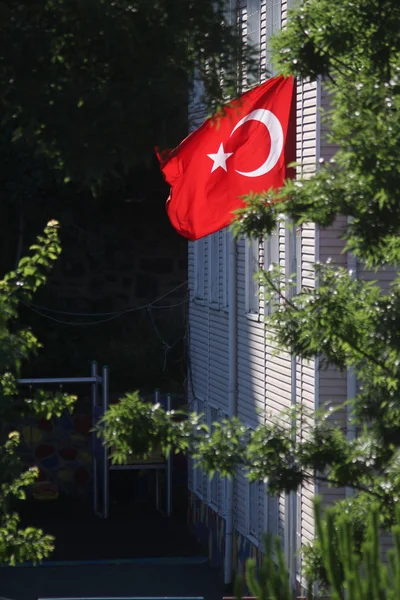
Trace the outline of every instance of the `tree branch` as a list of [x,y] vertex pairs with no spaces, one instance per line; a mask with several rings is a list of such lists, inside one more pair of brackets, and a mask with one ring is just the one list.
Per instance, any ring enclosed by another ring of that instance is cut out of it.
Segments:
[[[365,358],[383,370],[387,374],[392,376],[393,374],[390,369],[383,364],[377,359],[361,348],[353,344],[347,339],[342,336],[335,334],[337,338],[344,342],[351,347],[354,352],[358,353]],[[264,271],[265,278],[268,283],[272,288],[287,305],[298,313],[302,310],[298,307],[281,292],[280,288],[278,288],[268,274]]]
[[[346,487],[350,487],[355,489],[369,494],[381,500],[385,499],[385,495],[378,492],[365,487],[359,484],[353,482],[346,485]],[[315,480],[322,482],[327,483],[334,487],[343,487],[343,483],[339,482],[340,481],[335,481],[326,477],[314,474]]]

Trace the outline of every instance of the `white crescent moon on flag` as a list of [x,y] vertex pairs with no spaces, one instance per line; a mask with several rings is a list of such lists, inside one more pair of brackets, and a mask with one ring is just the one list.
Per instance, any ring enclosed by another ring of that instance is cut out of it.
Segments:
[[281,154],[284,143],[284,136],[281,124],[277,117],[270,111],[265,109],[257,109],[248,114],[239,121],[231,132],[231,136],[241,126],[248,121],[253,120],[258,121],[265,125],[270,135],[271,143],[270,153],[264,163],[258,168],[252,171],[244,172],[236,170],[238,174],[248,177],[259,177],[271,171],[276,164]]

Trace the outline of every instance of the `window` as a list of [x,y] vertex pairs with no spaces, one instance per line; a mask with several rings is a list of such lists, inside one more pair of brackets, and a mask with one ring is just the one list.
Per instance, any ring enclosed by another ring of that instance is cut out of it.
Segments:
[[260,245],[258,240],[252,238],[246,242],[246,313],[250,315],[259,316],[260,288],[256,275],[260,269],[259,258],[260,260]]
[[219,243],[220,231],[212,234],[208,237],[209,243],[209,266],[208,270],[209,274],[209,300],[211,304],[218,305],[219,303]]
[[[274,267],[279,266],[279,223],[278,226],[265,240],[265,258],[264,262],[266,272],[270,271],[274,269]],[[267,314],[271,314],[276,309],[279,302],[279,295],[277,291],[273,296],[271,300],[267,304]]]
[[236,4],[236,0],[226,0],[225,5],[225,18],[227,23],[231,26],[235,24],[236,20],[236,11],[237,7]]
[[[218,502],[219,480],[219,475],[216,471],[210,481],[209,479],[209,501],[212,506],[218,509]],[[211,431],[213,431],[213,425],[218,419],[218,410],[214,407],[209,407],[209,426]]]
[[[247,0],[247,39],[248,43],[255,47],[259,50],[260,46],[260,0]],[[247,79],[247,82],[250,86],[258,82],[260,77],[260,72],[256,73],[252,73]]]
[[271,77],[277,74],[273,67],[271,60],[271,56],[270,43],[271,38],[276,32],[280,30],[281,26],[281,0],[266,0],[266,61],[267,77]]
[[260,486],[259,482],[249,482],[248,487],[249,488],[248,495],[249,499],[248,504],[248,533],[252,536],[258,540],[259,539],[260,531],[259,514]]
[[194,252],[194,265],[195,287],[194,292],[195,298],[204,299],[204,273],[205,263],[204,259],[205,253],[205,237],[193,242]]
[[260,0],[247,0],[247,39],[249,43],[255,46],[260,46]]

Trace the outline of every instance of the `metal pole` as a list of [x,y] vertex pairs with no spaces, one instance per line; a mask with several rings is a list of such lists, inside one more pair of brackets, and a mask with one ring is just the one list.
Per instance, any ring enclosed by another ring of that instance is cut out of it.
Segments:
[[[99,513],[98,512],[98,493],[97,488],[98,484],[97,473],[96,445],[96,434],[92,431],[92,449],[93,471],[93,509],[95,514]],[[97,392],[98,392],[96,383],[91,383],[92,399],[92,427],[96,426],[95,425],[95,420],[97,401]],[[91,373],[92,377],[97,377],[97,362],[92,360],[91,367]]]
[[160,402],[160,392],[159,388],[155,388],[154,391],[154,404],[156,404]]
[[[172,489],[171,491],[172,483],[172,449],[171,449],[168,456],[167,463],[167,480],[166,484],[167,492],[167,517],[171,516],[172,510]],[[171,410],[171,396],[169,393],[167,396],[167,411],[170,412]]]
[[[159,510],[160,506],[160,495],[159,491],[160,481],[159,470],[157,467],[155,472],[156,480],[156,510]],[[153,394],[153,401],[155,405],[160,403],[160,392],[159,388],[155,388]]]
[[159,510],[159,469],[157,468],[155,469],[156,485],[156,510]]
[[81,377],[59,378],[35,378],[25,379],[27,378],[18,379],[17,382],[19,384],[36,385],[34,384],[60,384],[83,383],[101,383],[101,378],[98,376],[94,377]]
[[[104,445],[104,466],[103,464],[104,472],[104,518],[107,519],[109,515],[109,470],[108,449]],[[108,367],[104,366],[102,370],[102,396],[103,414],[105,414],[108,408],[109,400],[109,376]]]

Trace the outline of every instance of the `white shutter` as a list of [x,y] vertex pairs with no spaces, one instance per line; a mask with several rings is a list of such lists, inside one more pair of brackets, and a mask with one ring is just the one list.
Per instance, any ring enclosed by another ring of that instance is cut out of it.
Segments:
[[194,244],[194,256],[195,278],[195,288],[194,293],[196,298],[200,299],[204,299],[204,279],[205,263],[204,259],[205,253],[205,240],[206,239],[202,238],[192,243]]
[[295,256],[296,272],[296,292],[299,293],[302,287],[302,227],[296,227],[296,233],[295,231],[296,239]]
[[219,301],[219,231],[208,236],[209,244],[209,250],[208,254],[209,266],[208,270],[209,276],[209,303],[218,305]]
[[[227,485],[228,479],[219,475],[219,486],[218,491],[219,495],[218,502],[219,514],[224,517],[226,516],[227,508]],[[228,417],[220,408],[218,411],[218,418],[219,422],[223,422],[221,421],[228,418]]]
[[[218,509],[219,482],[219,476],[218,472],[215,472],[212,479],[208,478],[208,496],[209,504],[214,508]],[[218,421],[218,411],[215,407],[209,406],[209,425],[211,432],[213,429],[213,423]]]
[[296,494],[296,573],[300,573],[302,566],[302,488],[300,485]]
[[219,505],[218,503],[219,509],[219,514],[224,517],[226,516],[227,508],[227,485],[228,479],[225,477],[221,477],[220,475],[219,480]]
[[279,497],[276,495],[268,495],[267,499],[268,507],[268,531],[270,534],[275,536],[279,534]]
[[[194,467],[195,465],[194,474],[195,490],[198,496],[199,495],[202,499],[204,495],[204,474],[202,469],[198,466],[196,461],[194,461]],[[196,403],[196,413],[204,413],[204,401],[198,399]]]
[[[265,248],[265,255],[264,268],[268,273],[269,269],[279,265],[279,222],[277,227],[265,240],[264,246]],[[275,296],[275,300],[267,303],[266,309],[267,314],[272,314],[272,311],[276,310],[279,300],[279,296],[278,291]]]
[[225,309],[229,307],[229,262],[230,258],[229,255],[230,245],[232,234],[228,227],[221,231],[223,236],[222,245],[222,305]]
[[259,512],[260,504],[260,485],[258,481],[248,484],[248,492],[249,496],[248,509],[248,532],[250,535],[258,540],[260,535],[260,510]]
[[[296,236],[293,231],[289,218],[286,218],[285,235],[285,277],[288,282],[292,275],[297,273],[296,250]],[[287,284],[285,292],[287,297],[289,298],[293,296],[294,290],[292,285]]]
[[257,481],[250,483],[248,480],[247,484],[246,503],[246,532],[252,542],[258,546],[260,546],[261,535],[264,525],[263,521],[264,493],[264,485]]
[[265,532],[275,536],[279,535],[279,495],[272,495],[269,493],[268,484],[264,484],[264,528]]
[[259,291],[260,287],[255,277],[260,268],[259,262],[260,252],[259,243],[258,239],[250,238],[252,239],[246,241],[246,303],[245,305],[246,313],[257,316],[259,315],[259,304],[260,300]]

